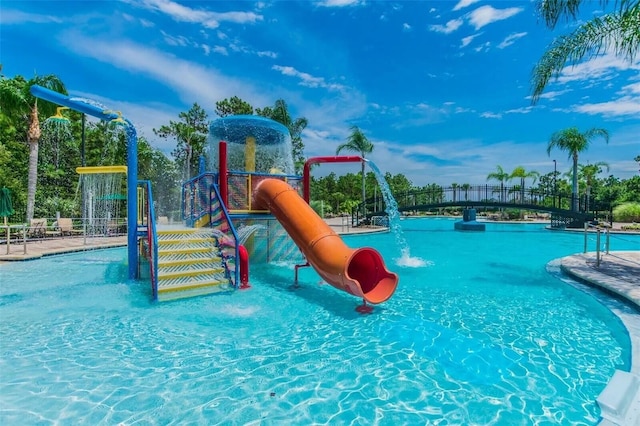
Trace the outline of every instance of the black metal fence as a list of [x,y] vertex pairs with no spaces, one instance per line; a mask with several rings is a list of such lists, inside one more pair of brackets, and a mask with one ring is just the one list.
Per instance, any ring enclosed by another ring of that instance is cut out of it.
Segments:
[[[585,217],[600,218],[611,217],[612,203],[602,203],[583,195],[575,199],[570,192],[561,192],[545,191],[538,188],[523,188],[519,186],[486,185],[467,185],[431,188],[420,190],[393,194],[399,212],[410,212],[427,211],[450,207],[468,207],[509,208],[527,210],[545,211],[578,219]],[[385,215],[386,205],[384,196],[368,198],[364,204],[360,204],[353,210],[353,219],[354,225],[373,216]],[[571,208],[575,202],[577,209]]]

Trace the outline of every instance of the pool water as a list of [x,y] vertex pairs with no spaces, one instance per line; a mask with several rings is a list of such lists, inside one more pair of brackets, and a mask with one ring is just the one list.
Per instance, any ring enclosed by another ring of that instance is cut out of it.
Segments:
[[[371,246],[377,248],[401,280],[395,295],[367,316],[354,311],[359,300],[326,284],[310,268],[301,269],[301,288],[293,289],[293,264],[251,265],[251,290],[158,304],[152,302],[149,283],[126,281],[125,249],[92,251],[0,266],[0,424],[257,424],[332,424],[370,425],[463,424],[467,425],[596,424],[600,414],[595,399],[616,369],[630,370],[630,336],[616,316],[593,296],[560,279],[557,266],[546,265],[554,259],[583,250],[583,234],[545,231],[541,225],[487,224],[486,233],[454,232],[452,220],[413,219],[402,221],[403,236],[418,267],[405,267],[392,233],[343,237],[350,247]],[[638,249],[640,238],[631,236],[612,242],[612,249]],[[619,309],[632,309],[621,303]]]

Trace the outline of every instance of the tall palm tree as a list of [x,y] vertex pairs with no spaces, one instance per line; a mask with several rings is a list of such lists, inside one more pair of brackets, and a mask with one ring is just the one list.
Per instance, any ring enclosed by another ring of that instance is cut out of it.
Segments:
[[555,132],[551,137],[547,148],[547,152],[549,156],[553,148],[558,148],[559,150],[568,152],[569,158],[573,159],[572,178],[572,211],[578,211],[578,162],[579,154],[587,150],[591,142],[594,138],[599,136],[603,138],[608,145],[609,138],[609,134],[607,130],[600,128],[593,128],[582,133],[575,127],[565,129]]
[[606,171],[609,171],[609,164],[605,162],[597,162],[593,164],[579,165],[579,174],[585,179],[586,185],[586,192],[585,190],[586,198],[586,211],[589,211],[590,196],[592,187],[597,175],[602,172],[603,168],[606,168]]
[[[351,127],[351,133],[347,139],[346,143],[339,145],[335,153],[339,155],[341,151],[357,152],[364,159],[366,155],[371,153],[374,147],[364,134],[356,125]],[[365,185],[365,164],[363,160],[361,165],[362,179],[362,196],[363,214],[366,214],[366,208],[364,203],[366,198]]]
[[509,178],[509,173],[505,172],[501,165],[496,165],[496,171],[488,174],[486,180],[495,180],[500,182],[500,202],[504,202],[504,184]]
[[[574,65],[586,57],[592,58],[608,51],[631,64],[635,59],[640,46],[640,0],[616,0],[613,12],[582,22],[571,34],[557,37],[533,69],[532,80],[532,102],[536,103],[549,81],[553,77],[557,78],[567,62]],[[547,26],[552,29],[563,16],[577,21],[579,10],[582,0],[537,0],[538,9]],[[604,6],[610,1],[603,0],[599,2]]]
[[39,117],[40,113],[47,116],[52,116],[56,111],[56,105],[41,99],[39,107],[38,99],[33,96],[30,91],[31,86],[38,85],[63,94],[67,94],[64,83],[55,75],[46,75],[44,76],[36,76],[28,80],[18,76],[10,80],[0,75],[0,98],[2,102],[2,110],[8,115],[26,120],[28,127],[26,138],[29,145],[29,160],[27,194],[27,203],[26,220],[28,221],[33,218],[37,183],[39,142],[41,137],[41,130]]
[[532,177],[534,185],[539,176],[539,172],[533,170],[527,171],[521,166],[517,166],[512,172],[509,176],[509,179],[520,179],[520,202],[524,203],[525,185],[525,180]]

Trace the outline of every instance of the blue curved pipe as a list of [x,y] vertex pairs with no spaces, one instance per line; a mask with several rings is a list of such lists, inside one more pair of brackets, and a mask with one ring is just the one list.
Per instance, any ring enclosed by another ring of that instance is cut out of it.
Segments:
[[[137,267],[138,263],[137,238],[137,180],[138,170],[137,147],[137,133],[135,128],[129,120],[125,119],[127,126],[127,218],[128,278],[131,279],[138,279],[138,273]],[[30,89],[33,96],[59,105],[65,106],[76,111],[92,116],[104,121],[110,121],[119,117],[115,112],[103,110],[96,106],[80,101],[74,100],[67,96],[38,85],[33,85]]]

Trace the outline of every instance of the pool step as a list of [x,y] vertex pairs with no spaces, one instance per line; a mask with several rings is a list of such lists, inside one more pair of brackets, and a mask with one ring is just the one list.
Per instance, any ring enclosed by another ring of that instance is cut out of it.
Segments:
[[163,301],[209,294],[232,290],[233,287],[221,258],[217,240],[210,229],[197,228],[195,229],[175,229],[158,231],[158,300]]

